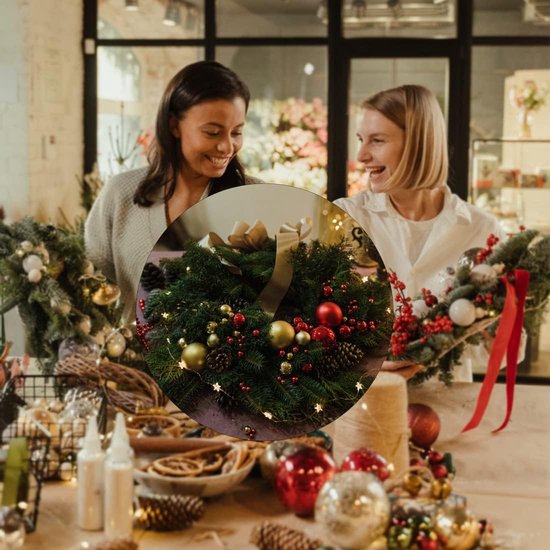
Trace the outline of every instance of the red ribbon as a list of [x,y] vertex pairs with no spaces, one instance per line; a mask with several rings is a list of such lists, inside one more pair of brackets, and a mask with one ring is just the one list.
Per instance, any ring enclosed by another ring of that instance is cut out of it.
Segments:
[[529,272],[522,270],[514,270],[515,282],[514,286],[506,277],[500,278],[506,287],[506,296],[501,319],[494,340],[485,377],[482,384],[474,412],[471,419],[462,430],[463,433],[478,426],[482,419],[489,402],[502,362],[505,352],[507,357],[506,378],[507,409],[504,421],[494,432],[502,430],[508,423],[512,412],[514,397],[514,390],[517,373],[517,360],[523,323],[525,300],[529,283]]

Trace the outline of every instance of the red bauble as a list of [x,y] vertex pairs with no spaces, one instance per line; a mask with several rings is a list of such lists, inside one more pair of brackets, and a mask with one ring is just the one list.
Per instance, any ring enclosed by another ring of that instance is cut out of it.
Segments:
[[368,326],[366,321],[358,321],[356,327],[357,325],[357,329],[361,332],[365,332],[367,330]]
[[305,363],[302,367],[302,371],[307,373],[312,372],[313,368],[313,365],[310,363]]
[[345,338],[347,338],[351,336],[352,331],[351,327],[350,327],[346,325],[342,325],[339,329],[339,333],[340,337]]
[[235,329],[238,329],[245,325],[246,320],[246,317],[241,313],[235,313],[232,319],[232,323]]
[[425,300],[424,300],[427,306],[431,307],[437,304],[438,302],[438,300],[436,296],[430,294],[425,297]]
[[325,297],[329,297],[333,292],[333,288],[327,285],[323,287],[323,296]]
[[317,447],[307,447],[287,457],[281,458],[276,467],[275,474],[275,488],[281,502],[299,516],[307,517],[313,514],[316,500],[319,492],[325,483],[332,478],[336,471],[336,466],[334,461],[326,451]]
[[414,403],[408,405],[408,422],[411,433],[410,438],[413,444],[424,449],[428,449],[436,440],[440,432],[441,423],[438,415],[432,408],[426,405]]
[[339,471],[359,471],[370,472],[377,476],[382,482],[390,477],[390,472],[386,461],[380,454],[368,449],[362,448],[349,453],[348,455],[344,460]]
[[303,331],[307,332],[309,331],[309,327],[308,324],[302,321],[302,322],[297,323],[294,328],[296,333]]
[[315,315],[316,320],[323,326],[334,327],[339,326],[342,322],[343,317],[343,313],[339,305],[333,302],[323,302],[316,308]]
[[333,330],[325,326],[319,326],[312,329],[310,333],[311,340],[318,341],[322,343],[324,348],[329,349],[334,346],[336,342],[336,338],[335,334]]

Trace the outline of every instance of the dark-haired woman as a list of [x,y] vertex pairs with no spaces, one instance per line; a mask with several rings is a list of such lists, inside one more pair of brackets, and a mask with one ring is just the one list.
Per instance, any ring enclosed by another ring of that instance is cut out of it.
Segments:
[[246,177],[237,156],[243,141],[243,129],[250,96],[248,88],[233,71],[215,61],[201,61],[185,67],[172,78],[163,95],[156,119],[156,135],[149,154],[149,166],[117,175],[105,185],[92,208],[85,225],[86,253],[108,278],[115,280],[121,289],[123,302],[127,313],[132,311],[142,269],[149,253],[168,225],[201,199],[222,190],[249,183],[251,178]]

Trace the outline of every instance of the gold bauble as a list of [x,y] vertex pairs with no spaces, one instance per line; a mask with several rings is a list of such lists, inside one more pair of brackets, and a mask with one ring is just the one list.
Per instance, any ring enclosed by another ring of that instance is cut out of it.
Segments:
[[309,333],[305,331],[299,331],[295,336],[295,340],[297,344],[302,345],[306,345],[310,342],[311,338]]
[[208,349],[205,345],[201,343],[197,342],[190,344],[183,349],[181,353],[181,358],[185,363],[186,367],[191,370],[198,371],[202,370],[205,364],[206,358],[208,353]]
[[118,332],[116,332],[108,339],[106,344],[107,352],[109,356],[114,358],[119,357],[123,354],[126,348],[126,341],[124,337]]
[[219,309],[222,314],[227,315],[232,312],[232,310],[231,306],[227,304],[223,304]]
[[184,348],[187,344],[186,338],[180,337],[177,342],[179,347]]
[[421,477],[413,473],[409,473],[404,476],[403,481],[403,486],[405,490],[409,492],[412,496],[416,496],[420,491],[422,487],[423,483]]
[[462,503],[458,504],[452,502],[442,506],[437,512],[434,523],[434,530],[438,536],[446,541],[445,548],[449,550],[469,550],[476,546],[479,533],[479,524],[475,517]]
[[87,316],[82,317],[78,324],[78,328],[86,335],[90,334],[92,326],[91,320],[89,316],[85,315]]
[[211,321],[207,323],[207,333],[212,334],[214,333],[218,325],[216,322],[212,321]]
[[210,334],[207,339],[207,343],[208,347],[213,348],[219,346],[220,342],[220,340],[217,334]]
[[54,279],[58,279],[60,275],[63,271],[65,267],[64,261],[62,260],[58,260],[58,261],[50,263],[46,269],[46,271],[50,277]]
[[446,480],[439,480],[437,479],[432,482],[431,487],[432,495],[435,499],[439,499],[444,500],[451,494],[452,490],[452,486],[450,482]]
[[113,284],[107,283],[103,283],[98,290],[94,292],[92,296],[92,300],[95,304],[100,305],[109,305],[117,301],[120,296],[120,288]]
[[276,349],[281,349],[290,345],[293,341],[295,334],[294,329],[291,324],[285,321],[279,320],[271,323],[269,327],[269,337],[271,346]]
[[288,375],[292,373],[292,365],[291,363],[287,361],[283,361],[280,365],[280,373],[284,375]]

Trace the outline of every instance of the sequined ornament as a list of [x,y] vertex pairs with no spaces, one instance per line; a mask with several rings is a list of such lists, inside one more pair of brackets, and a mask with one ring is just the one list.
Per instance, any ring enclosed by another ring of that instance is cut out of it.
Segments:
[[349,471],[336,474],[320,491],[315,508],[315,516],[316,522],[321,524],[330,542],[340,547],[348,549],[364,549],[384,534],[390,517],[390,502],[383,486],[375,475],[365,472]]

